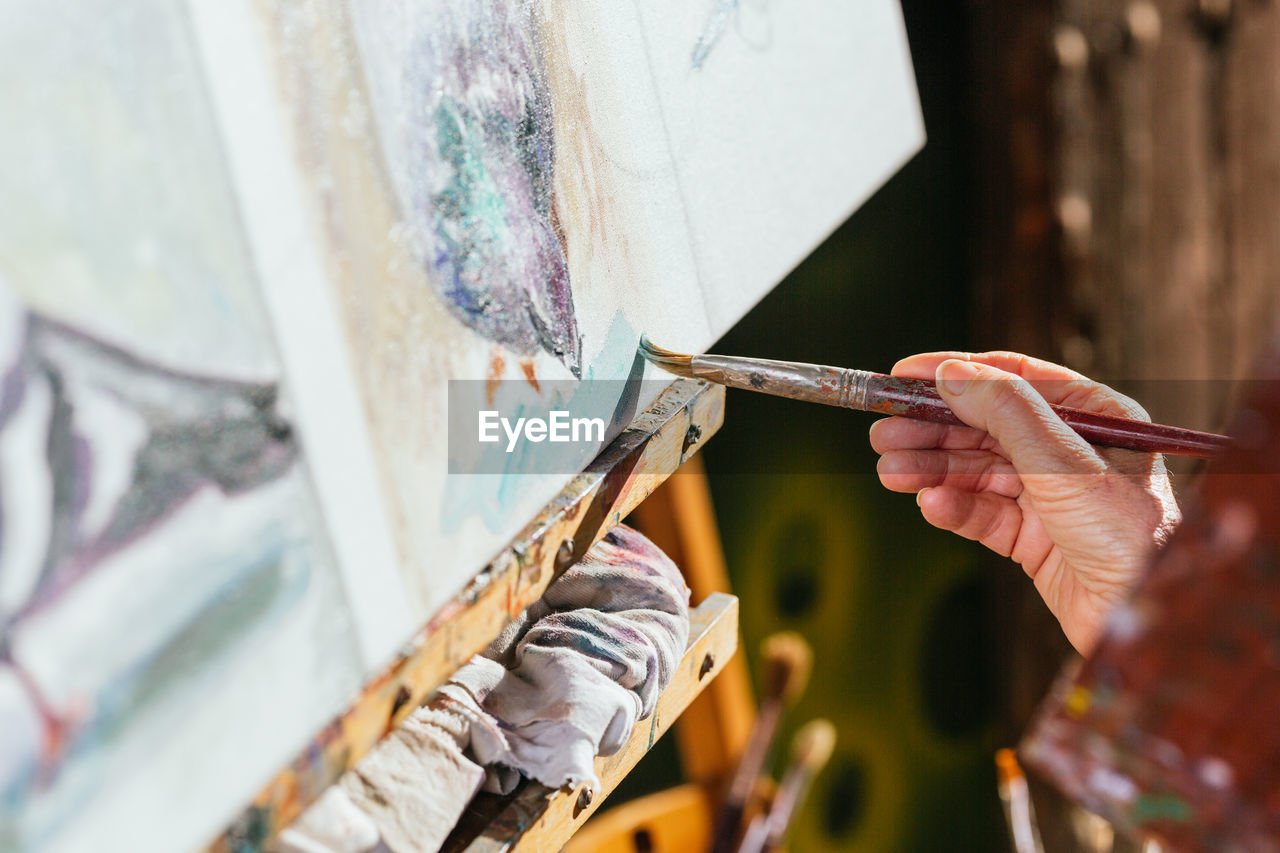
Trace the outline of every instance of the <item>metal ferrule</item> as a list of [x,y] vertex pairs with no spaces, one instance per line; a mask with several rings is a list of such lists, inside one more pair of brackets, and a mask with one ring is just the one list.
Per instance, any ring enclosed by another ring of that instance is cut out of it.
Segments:
[[866,410],[869,372],[809,364],[712,355],[702,355],[691,358],[689,375],[719,384],[771,394],[777,396],[860,410]]

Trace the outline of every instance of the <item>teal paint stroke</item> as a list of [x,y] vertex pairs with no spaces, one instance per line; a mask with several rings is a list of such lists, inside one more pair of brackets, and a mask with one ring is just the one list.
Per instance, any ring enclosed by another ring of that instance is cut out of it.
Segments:
[[[505,439],[484,448],[482,459],[468,460],[475,469],[503,472],[499,474],[448,474],[439,525],[445,533],[457,532],[468,519],[479,518],[487,529],[494,532],[507,530],[521,495],[548,482],[565,480],[567,472],[580,471],[635,418],[643,370],[637,354],[639,336],[620,310],[615,313],[599,355],[588,366],[584,378],[567,397],[561,390],[539,393],[530,386],[512,382],[503,383],[503,399],[495,405],[507,417],[547,417],[552,409],[567,410],[575,417],[601,417],[607,425],[603,444],[531,442],[522,441],[512,453],[507,453]],[[617,380],[628,380],[623,387]]]
[[1183,800],[1174,794],[1142,794],[1132,806],[1132,818],[1138,826],[1160,820],[1181,823],[1188,821],[1192,816],[1191,807]]
[[553,106],[535,12],[531,4],[497,0],[402,0],[389,3],[351,4],[387,166],[423,268],[448,312],[474,331],[525,358],[546,353],[560,361],[576,377],[581,378],[581,338],[571,292],[565,248],[554,217],[553,194],[556,157]]

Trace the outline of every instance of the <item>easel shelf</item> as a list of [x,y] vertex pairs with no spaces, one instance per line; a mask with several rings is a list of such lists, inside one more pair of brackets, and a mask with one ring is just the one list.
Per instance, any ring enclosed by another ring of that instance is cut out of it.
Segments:
[[735,654],[738,636],[738,601],[734,596],[714,592],[691,613],[690,642],[673,678],[660,697],[655,712],[636,726],[628,742],[614,755],[596,758],[595,768],[601,782],[601,792],[592,798],[586,789],[557,791],[529,781],[509,797],[480,796],[472,805],[443,849],[444,853],[506,853],[560,850],[616,787]]
[[[489,644],[514,617],[541,596],[548,584],[675,472],[724,422],[724,388],[684,379],[673,382],[581,473],[577,475],[465,589],[433,617],[381,674],[369,681],[349,709],[313,737],[309,746],[273,779],[208,849],[219,853],[242,853],[261,849],[385,735],[422,703],[469,658]],[[736,645],[736,599],[730,629]]]

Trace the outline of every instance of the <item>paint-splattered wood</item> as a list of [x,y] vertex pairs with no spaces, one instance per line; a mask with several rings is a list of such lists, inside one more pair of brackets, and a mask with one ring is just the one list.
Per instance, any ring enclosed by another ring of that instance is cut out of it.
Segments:
[[735,655],[738,635],[738,599],[723,593],[713,593],[691,613],[690,643],[673,678],[658,700],[655,712],[637,725],[627,743],[614,755],[597,758],[595,768],[601,782],[601,791],[591,799],[585,792],[589,789],[555,790],[531,781],[508,797],[479,796],[442,849],[446,853],[498,853],[559,851],[678,717]]
[[511,619],[540,597],[551,580],[584,554],[612,526],[639,504],[709,438],[723,423],[724,388],[679,379],[670,386],[580,474],[454,599],[435,615],[386,670],[370,681],[348,710],[318,733],[304,752],[270,782],[209,849],[218,853],[241,853],[258,850],[415,708],[423,703],[461,665],[491,642]]

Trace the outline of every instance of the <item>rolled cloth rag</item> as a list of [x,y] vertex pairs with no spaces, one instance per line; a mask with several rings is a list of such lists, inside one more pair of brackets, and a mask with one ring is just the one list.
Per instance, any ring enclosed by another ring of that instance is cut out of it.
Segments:
[[[598,789],[593,758],[613,753],[624,744],[636,722],[650,714],[686,647],[689,629],[688,590],[676,566],[643,535],[619,524],[548,588],[545,594],[480,654],[459,670],[428,706],[421,709],[340,780],[341,795],[327,796],[281,835],[280,849],[294,853],[329,850],[354,853],[370,850],[368,826],[350,826],[357,814],[370,821],[382,843],[395,853],[437,850],[478,788],[483,764],[485,789],[508,794],[523,775],[553,787],[586,783]],[[317,845],[317,836],[361,839],[351,846]]]
[[[547,590],[513,629],[506,631],[488,651],[461,669],[440,692],[472,713],[470,752],[484,765],[512,768],[551,787],[588,783],[599,786],[593,767],[595,756],[611,754],[623,745],[638,719],[649,716],[683,652],[689,635],[688,591],[675,565],[639,532],[618,525]],[[486,787],[505,794],[513,787],[508,775],[491,773]]]

